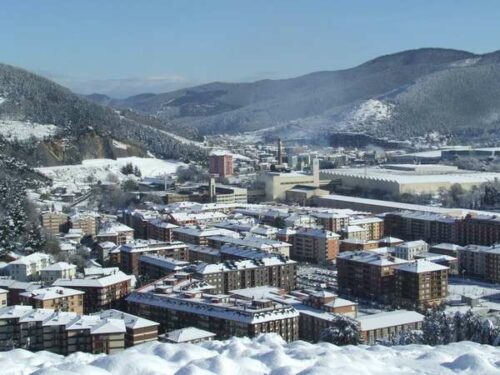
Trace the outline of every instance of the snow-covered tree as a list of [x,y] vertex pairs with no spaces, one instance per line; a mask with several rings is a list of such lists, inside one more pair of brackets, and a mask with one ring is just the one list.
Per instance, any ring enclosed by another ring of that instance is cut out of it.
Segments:
[[325,330],[321,333],[320,337],[320,341],[328,342],[337,345],[355,345],[360,344],[362,340],[361,340],[359,323],[352,319],[344,315],[335,314],[335,318]]

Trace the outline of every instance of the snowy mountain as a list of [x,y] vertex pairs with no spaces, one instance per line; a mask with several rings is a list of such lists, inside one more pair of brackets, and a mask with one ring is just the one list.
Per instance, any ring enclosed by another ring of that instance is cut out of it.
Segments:
[[131,111],[119,111],[91,102],[71,92],[67,89],[49,80],[23,70],[8,65],[0,64],[0,146],[0,154],[13,156],[26,161],[31,165],[50,165],[73,164],[89,158],[111,158],[133,156],[145,156],[149,151],[160,157],[168,158],[205,159],[205,154],[195,144],[179,142],[172,134],[177,129],[167,122],[147,115],[140,115]]
[[401,139],[435,130],[442,133],[451,133],[461,139],[498,137],[500,125],[500,52],[478,55],[463,51],[432,48],[407,51],[380,57],[353,68],[339,71],[329,71],[317,72],[296,78],[277,80],[263,80],[251,83],[213,83],[163,94],[142,94],[122,100],[114,100],[105,96],[93,95],[91,99],[107,105],[131,109],[166,119],[180,126],[193,126],[202,134],[234,133],[268,128],[277,131],[287,129],[280,134],[290,138],[317,137],[331,131],[346,130],[364,131],[374,135],[391,135]]
[[287,344],[277,335],[267,334],[252,340],[245,338],[234,338],[224,342],[217,341],[198,344],[166,344],[155,342],[144,344],[111,356],[76,353],[66,357],[46,352],[33,353],[20,349],[0,353],[0,363],[4,375],[31,374],[43,375],[84,374],[100,375],[115,374],[140,375],[144,374],[207,375],[232,375],[236,374],[253,375],[290,375],[295,374],[312,375],[341,374],[386,375],[417,374],[421,375],[472,374],[491,375],[500,373],[500,348],[465,342],[434,347],[417,345],[391,347],[377,346],[353,346],[337,347],[327,343],[314,344],[298,341]]

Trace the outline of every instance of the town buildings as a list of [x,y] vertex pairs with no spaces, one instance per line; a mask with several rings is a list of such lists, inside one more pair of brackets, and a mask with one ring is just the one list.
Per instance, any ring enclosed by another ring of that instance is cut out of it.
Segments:
[[20,304],[25,305],[29,305],[34,308],[47,309],[52,309],[56,311],[69,312],[73,312],[79,314],[83,314],[84,310],[83,303],[83,298],[84,292],[79,290],[60,287],[47,287],[24,292],[19,294]]
[[249,288],[260,286],[274,286],[289,291],[295,289],[296,285],[296,281],[297,263],[282,256],[281,257],[273,256],[259,259],[232,261],[226,261],[222,263],[214,264],[201,264],[195,269],[194,276],[199,279],[204,281],[213,286],[216,293],[225,294],[234,289]]
[[105,222],[96,237],[98,242],[112,242],[117,245],[121,245],[133,241],[134,237],[134,229],[123,224],[116,222]]
[[209,156],[209,173],[212,174],[217,175],[224,178],[233,175],[233,158],[232,154],[222,151],[218,152],[214,151]]
[[361,336],[364,343],[369,344],[375,344],[378,342],[384,342],[391,338],[396,336],[401,332],[405,331],[407,332],[421,329],[424,318],[424,316],[418,312],[405,310],[395,310],[393,311],[385,312],[361,316],[357,318],[359,324]]
[[500,282],[500,245],[489,246],[469,245],[456,250],[458,251],[459,267],[459,273],[462,275],[477,278],[496,283]]
[[0,309],[0,350],[9,350],[13,347],[24,348],[34,351],[44,350],[59,354],[66,355],[77,352],[100,353],[112,354],[122,350],[127,347],[157,338],[157,323],[141,318],[119,312],[112,312],[106,311],[96,315],[82,315],[71,312],[58,312],[51,309],[35,309],[30,306],[15,305],[6,307]]
[[334,260],[339,252],[339,240],[340,236],[334,232],[316,229],[304,229],[296,231],[292,238],[292,246],[290,256],[293,260],[323,264],[333,260]]
[[40,279],[44,285],[49,285],[53,283],[57,279],[63,278],[68,279],[74,278],[76,275],[77,267],[73,264],[65,262],[57,262],[46,267],[40,270]]
[[443,303],[448,294],[448,267],[434,263],[424,259],[421,259],[414,262],[398,265],[395,269],[395,303],[403,307],[422,309],[437,307]]
[[298,339],[298,313],[293,307],[277,303],[267,299],[250,301],[233,298],[227,295],[209,293],[211,286],[202,281],[178,280],[166,278],[134,291],[127,299],[131,312],[159,322],[162,328],[167,331],[192,326],[215,333],[219,339],[228,338],[232,336],[243,336],[254,337],[262,333],[271,332],[279,334],[285,341],[292,341]]
[[145,254],[154,254],[172,258],[178,260],[188,260],[188,249],[187,245],[181,242],[177,241],[170,243],[161,242],[153,240],[135,240],[120,246],[119,249],[120,268],[124,273],[138,275],[139,273],[139,258]]
[[408,261],[394,257],[385,253],[378,253],[374,251],[365,251],[363,252],[343,252],[337,256],[338,283],[339,291],[347,296],[355,296],[374,301],[390,304],[394,301],[395,283],[395,268],[399,265],[407,263]]
[[37,252],[23,257],[15,261],[9,263],[10,271],[10,276],[14,279],[20,281],[36,281],[40,280],[41,274],[41,270],[49,266],[51,258],[48,254],[42,253]]
[[117,269],[111,269],[109,272],[104,269],[95,274],[87,275],[83,278],[63,279],[59,279],[54,282],[52,286],[69,288],[79,290],[84,292],[84,314],[92,313],[101,310],[122,306],[122,300],[131,292],[133,277],[125,274]]

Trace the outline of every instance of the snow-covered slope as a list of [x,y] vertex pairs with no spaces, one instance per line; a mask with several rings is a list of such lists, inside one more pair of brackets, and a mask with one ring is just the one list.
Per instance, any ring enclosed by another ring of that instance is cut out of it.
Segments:
[[129,162],[138,167],[141,172],[142,176],[155,177],[164,175],[174,173],[179,166],[184,165],[183,163],[176,161],[153,158],[127,157],[126,158],[110,159],[93,159],[83,160],[83,164],[36,168],[37,171],[52,179],[53,183],[53,187],[65,187],[70,191],[75,191],[80,189],[84,186],[99,181],[104,182],[110,179],[121,181],[129,177],[123,175],[119,170]]
[[38,375],[64,375],[68,374],[103,375],[107,374],[148,375],[164,374],[187,375],[255,375],[259,374],[280,375],[289,375],[293,374],[310,375],[354,374],[359,375],[374,374],[389,375],[412,374],[425,375],[456,374],[487,375],[500,374],[500,348],[491,347],[467,342],[435,347],[414,345],[388,348],[380,346],[337,347],[329,344],[311,344],[299,341],[287,345],[279,336],[268,334],[253,340],[242,338],[235,338],[223,342],[215,341],[199,345],[185,344],[165,344],[154,342],[135,347],[111,356],[78,353],[65,357],[45,352],[33,353],[19,349],[8,352],[0,353],[0,372],[5,375],[24,375],[36,373]]
[[[56,134],[58,127],[54,125],[50,124],[41,124],[33,122],[29,122],[12,120],[0,120],[0,135],[7,139],[12,141],[16,139],[21,141],[29,139],[33,137],[37,139],[43,139],[52,135]],[[0,105],[3,98],[0,97]]]

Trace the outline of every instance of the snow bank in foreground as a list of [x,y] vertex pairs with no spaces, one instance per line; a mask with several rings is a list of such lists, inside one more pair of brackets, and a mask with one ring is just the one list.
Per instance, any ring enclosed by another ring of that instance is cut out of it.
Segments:
[[277,335],[265,335],[256,339],[234,338],[225,342],[215,341],[198,345],[186,344],[164,344],[156,342],[145,344],[111,356],[78,353],[65,357],[45,352],[32,353],[19,349],[8,352],[0,353],[1,374],[17,375],[26,374],[49,375],[77,374],[88,375],[123,374],[131,375],[154,374],[196,375],[223,374],[233,375],[240,374],[255,375],[259,374],[280,375],[300,374],[304,375],[359,374],[421,374],[476,374],[487,375],[500,374],[500,349],[467,342],[436,347],[414,345],[390,348],[377,346],[369,347],[338,347],[328,344],[311,344],[299,341],[287,345]]
[[153,158],[129,157],[114,159],[92,159],[84,160],[81,164],[36,168],[39,172],[52,179],[54,187],[62,186],[67,187],[69,191],[75,191],[83,186],[100,181],[108,181],[111,175],[119,180],[123,180],[127,177],[120,173],[120,169],[128,163],[131,163],[139,168],[143,177],[147,176],[152,177],[161,176],[174,173],[178,167],[186,164],[173,160],[164,160]]

